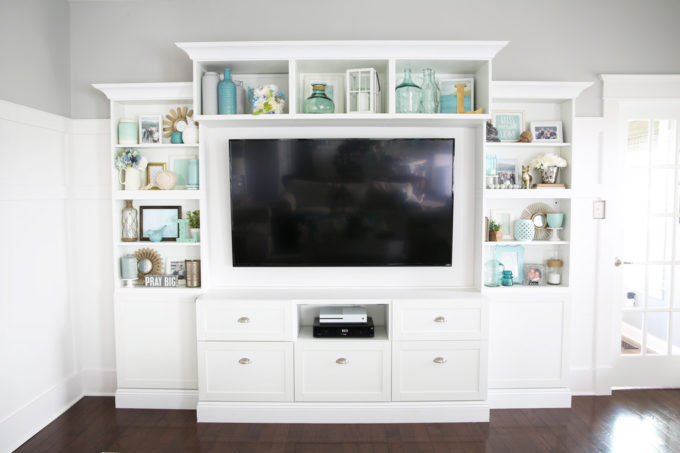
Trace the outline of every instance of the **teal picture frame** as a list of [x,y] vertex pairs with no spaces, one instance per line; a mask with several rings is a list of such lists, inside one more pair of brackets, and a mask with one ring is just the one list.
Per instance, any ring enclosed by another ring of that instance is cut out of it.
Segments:
[[522,285],[523,281],[523,276],[524,270],[523,263],[524,247],[520,246],[496,246],[495,248],[494,255],[495,259],[503,264],[505,270],[512,270],[513,274],[513,283]]
[[498,138],[503,142],[518,142],[520,138],[521,134],[524,130],[524,111],[494,111],[493,116],[493,123],[498,132]]

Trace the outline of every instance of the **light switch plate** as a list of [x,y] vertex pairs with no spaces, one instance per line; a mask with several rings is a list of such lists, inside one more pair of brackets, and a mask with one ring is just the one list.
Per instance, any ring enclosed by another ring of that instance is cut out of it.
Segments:
[[594,201],[593,202],[593,219],[605,219],[606,215],[606,201],[604,200],[596,200]]

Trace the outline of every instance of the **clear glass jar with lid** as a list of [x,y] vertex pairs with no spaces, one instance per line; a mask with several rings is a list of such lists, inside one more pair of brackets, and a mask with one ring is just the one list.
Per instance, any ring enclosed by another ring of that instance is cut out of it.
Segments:
[[551,285],[561,285],[562,275],[563,261],[560,259],[549,259],[546,264],[548,269],[547,276],[547,283]]

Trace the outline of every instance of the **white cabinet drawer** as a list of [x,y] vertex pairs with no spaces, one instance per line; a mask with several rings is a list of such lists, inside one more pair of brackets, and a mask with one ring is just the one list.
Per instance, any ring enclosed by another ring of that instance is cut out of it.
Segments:
[[202,401],[293,401],[293,344],[289,342],[198,342],[199,398]]
[[321,340],[312,341],[300,341],[296,342],[295,361],[295,400],[300,401],[390,401],[390,346],[388,341],[354,340],[345,341]]
[[403,300],[395,301],[393,318],[394,338],[398,340],[474,340],[486,338],[486,321],[485,299],[471,301],[461,300]]
[[244,301],[222,300],[202,300],[197,300],[197,337],[199,341],[293,341],[295,329],[295,322],[293,305],[291,301],[260,301],[256,300]]
[[486,377],[487,343],[483,341],[425,341],[421,342],[395,342],[393,346],[393,383],[392,400],[397,401],[471,400],[482,400],[486,398]]

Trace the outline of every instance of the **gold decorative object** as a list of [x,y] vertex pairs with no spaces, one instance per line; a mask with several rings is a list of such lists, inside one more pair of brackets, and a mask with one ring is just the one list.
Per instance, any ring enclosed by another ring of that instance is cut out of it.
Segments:
[[173,132],[182,132],[186,127],[188,123],[187,117],[193,117],[193,109],[189,110],[188,107],[177,107],[177,109],[170,109],[170,113],[166,115],[167,120],[163,120],[163,125],[164,137],[170,138]]
[[548,213],[552,213],[554,212],[551,207],[544,203],[532,203],[522,211],[520,218],[530,220],[533,222],[536,227],[535,230],[534,240],[548,240],[551,234],[551,233],[546,227],[548,222],[544,221],[542,226],[536,225],[536,218],[542,216],[545,218]]
[[530,172],[531,167],[522,165],[522,175],[521,179],[522,183],[522,189],[530,189],[532,186],[532,180],[533,178]]
[[457,90],[456,92],[457,100],[457,113],[462,114],[480,114],[484,112],[482,108],[472,111],[464,111],[464,102],[465,90],[466,84],[464,83],[460,84],[456,84],[455,86]]
[[[148,248],[143,248],[136,251],[134,254],[139,264],[138,269],[138,282],[143,284],[145,275],[161,275],[163,272],[163,261],[161,256],[155,250]],[[144,268],[144,264],[150,264],[150,267]]]
[[529,130],[522,132],[520,136],[519,142],[526,143],[531,143],[533,140],[533,135]]

